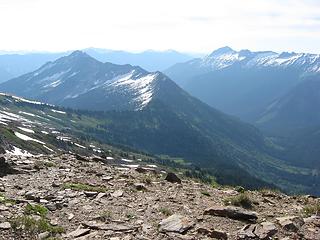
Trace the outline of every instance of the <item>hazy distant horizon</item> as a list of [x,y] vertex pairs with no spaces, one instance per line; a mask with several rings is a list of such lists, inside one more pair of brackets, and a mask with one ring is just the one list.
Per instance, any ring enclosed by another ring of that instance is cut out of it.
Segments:
[[182,1],[164,0],[160,1],[140,0],[135,1],[127,0],[70,0],[66,1],[58,0],[1,0],[0,5],[0,23],[1,29],[0,50],[11,51],[39,51],[62,52],[73,49],[83,49],[93,46],[97,48],[114,49],[135,52],[140,52],[147,49],[158,51],[170,49],[185,53],[207,53],[224,46],[229,46],[235,49],[249,49],[253,51],[266,50],[278,52],[286,51],[320,53],[320,20],[319,16],[320,8],[320,1],[310,0],[285,0],[281,1],[271,0],[236,0],[227,0],[223,1],[213,0],[194,0]]
[[230,46],[223,46],[213,49],[209,49],[208,51],[202,52],[190,52],[180,51],[173,49],[160,50],[152,49],[147,49],[138,51],[134,51],[121,49],[119,49],[99,48],[91,47],[80,49],[68,49],[63,51],[43,50],[1,50],[0,48],[0,55],[21,54],[21,55],[28,54],[48,54],[71,53],[78,50],[83,51],[90,49],[92,49],[104,51],[107,53],[108,51],[113,52],[123,52],[135,54],[139,54],[149,52],[161,53],[170,52],[176,52],[182,54],[188,55],[191,57],[202,57],[207,55],[220,48],[226,47],[230,47],[232,49],[236,51],[247,50],[254,52],[263,52],[270,51],[278,53],[287,52],[301,53],[320,54],[320,50],[319,52],[295,51],[296,50],[290,51],[276,51],[268,49],[261,49],[253,50],[249,48],[247,48],[237,49]]

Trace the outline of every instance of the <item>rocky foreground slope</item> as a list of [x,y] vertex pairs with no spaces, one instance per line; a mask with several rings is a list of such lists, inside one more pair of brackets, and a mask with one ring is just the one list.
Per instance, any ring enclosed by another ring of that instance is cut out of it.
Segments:
[[176,175],[165,171],[154,165],[146,165],[126,159],[117,160],[112,158],[86,157],[71,154],[27,157],[4,154],[0,159],[0,239],[138,239],[320,239],[320,219],[317,215],[319,207],[319,199],[311,196],[289,196],[269,190],[249,191],[239,188],[214,187],[190,180],[182,180]]

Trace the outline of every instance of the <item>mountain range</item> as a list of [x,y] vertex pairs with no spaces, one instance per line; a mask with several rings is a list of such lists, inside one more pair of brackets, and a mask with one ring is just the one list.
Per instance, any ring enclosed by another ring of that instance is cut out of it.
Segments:
[[100,142],[105,143],[126,146],[153,154],[179,158],[184,162],[195,164],[210,171],[217,179],[221,183],[245,186],[251,188],[266,186],[272,186],[276,182],[279,188],[289,191],[317,193],[318,177],[312,174],[314,167],[296,166],[290,157],[285,159],[281,158],[282,147],[269,138],[265,138],[258,129],[235,118],[218,111],[188,94],[169,78],[160,72],[149,72],[137,66],[103,63],[80,51],[76,51],[69,55],[48,63],[33,72],[18,77],[0,85],[0,90],[51,104],[55,104],[70,109],[62,109],[66,114],[65,119],[68,115],[78,116],[78,120],[74,123],[67,120],[62,125],[68,129],[73,129],[84,138],[92,138]]
[[[192,57],[188,55],[171,50],[165,51],[146,51],[138,53],[134,53],[123,51],[110,50],[94,48],[89,48],[82,50],[99,61],[106,62],[106,61],[118,64],[127,64],[138,65],[150,71],[163,70],[176,63],[190,60]],[[41,52],[37,53],[19,52],[14,53],[6,52],[0,54],[0,83],[29,72],[33,71],[46,63],[72,53],[69,51],[57,53]]]
[[[280,134],[279,129],[283,129],[286,133],[298,128],[304,128],[314,124],[320,124],[320,119],[316,110],[316,103],[319,102],[319,94],[315,93],[320,91],[316,83],[319,79],[320,69],[320,55],[303,53],[277,53],[269,51],[261,52],[252,52],[248,50],[236,51],[228,47],[224,47],[215,51],[204,57],[191,60],[184,63],[178,63],[166,70],[165,73],[187,91],[201,100],[214,107],[222,111],[239,117],[243,120],[253,123],[272,134]],[[305,89],[313,85],[313,94],[308,94]],[[304,91],[304,99],[301,98]],[[276,124],[278,128],[273,128]],[[309,116],[304,118],[300,116]]]

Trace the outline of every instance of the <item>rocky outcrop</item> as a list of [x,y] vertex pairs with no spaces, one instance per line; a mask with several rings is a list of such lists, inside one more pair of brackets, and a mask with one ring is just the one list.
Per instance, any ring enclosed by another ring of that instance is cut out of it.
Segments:
[[[102,239],[125,240],[143,239],[164,240],[175,239],[180,240],[225,239],[286,239],[304,239],[313,240],[320,239],[320,219],[316,216],[303,218],[303,209],[307,203],[316,207],[320,199],[313,197],[297,196],[293,197],[277,192],[272,193],[242,190],[254,202],[252,211],[238,207],[225,206],[225,200],[238,197],[239,193],[236,188],[214,188],[209,185],[189,180],[179,181],[166,180],[168,174],[158,171],[143,171],[116,165],[116,161],[103,161],[97,160],[97,156],[80,158],[73,154],[62,154],[64,155],[26,157],[22,156],[9,156],[2,162],[4,166],[22,170],[18,176],[14,173],[0,178],[0,239],[22,239],[20,240],[53,238],[82,240],[89,239]],[[26,223],[15,220],[18,217],[33,224],[32,228],[38,230],[30,232]],[[47,226],[47,230],[40,230],[37,225],[41,222]]]
[[256,213],[251,211],[246,210],[242,208],[238,207],[226,206],[228,207],[214,206],[216,207],[211,207],[205,210],[204,213],[206,215],[211,215],[223,217],[226,217],[238,220],[251,221],[256,221],[258,217]]
[[162,232],[171,232],[184,233],[194,225],[194,224],[189,218],[179,215],[175,214],[165,219],[160,222],[160,226],[159,231]]

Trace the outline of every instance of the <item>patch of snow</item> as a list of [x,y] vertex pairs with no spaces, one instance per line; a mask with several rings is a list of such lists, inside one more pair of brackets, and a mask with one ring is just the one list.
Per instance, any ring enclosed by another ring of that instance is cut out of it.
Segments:
[[27,128],[22,127],[18,127],[19,129],[25,132],[30,133],[36,133],[32,130]]
[[9,155],[19,156],[32,157],[33,155],[27,151],[14,146],[12,146],[13,148],[13,150],[11,151],[6,150],[6,153],[11,154]]
[[57,80],[44,86],[42,87],[45,88],[54,88],[58,86],[62,83],[61,80]]
[[15,135],[19,138],[26,141],[33,141],[44,145],[45,143],[41,141],[30,137],[26,135],[22,134],[18,132],[14,132]]
[[122,161],[129,162],[129,163],[133,162],[133,160],[123,159],[122,160]]
[[113,82],[108,86],[112,86],[117,87],[122,86],[129,90],[130,91],[135,94],[136,97],[133,99],[138,103],[139,107],[138,106],[137,110],[141,110],[142,109],[152,100],[153,92],[153,88],[152,84],[153,82],[156,78],[158,74],[157,73],[153,74],[149,74],[139,78],[133,78],[133,72],[129,73],[131,74],[127,74]]
[[58,136],[57,135],[56,139],[59,140],[67,142],[70,142],[71,140],[71,138],[70,137]]
[[0,124],[6,125],[7,127],[8,124],[4,122],[0,121]]
[[53,109],[50,110],[55,113],[66,114],[66,112]]
[[155,165],[153,165],[151,164],[146,166],[153,168],[157,168],[159,166]]
[[131,168],[137,168],[141,165],[135,165],[125,164],[121,164],[121,166]]
[[48,105],[50,104],[46,104],[41,102],[30,100],[25,99],[20,97],[12,96],[12,98],[13,98],[17,101],[28,103],[38,105]]
[[42,146],[51,152],[53,152],[55,151],[45,145]]
[[77,143],[72,143],[75,145],[81,148],[85,149],[86,147]]
[[35,115],[31,113],[20,111],[18,112],[21,114],[23,114],[29,116],[35,117]]

